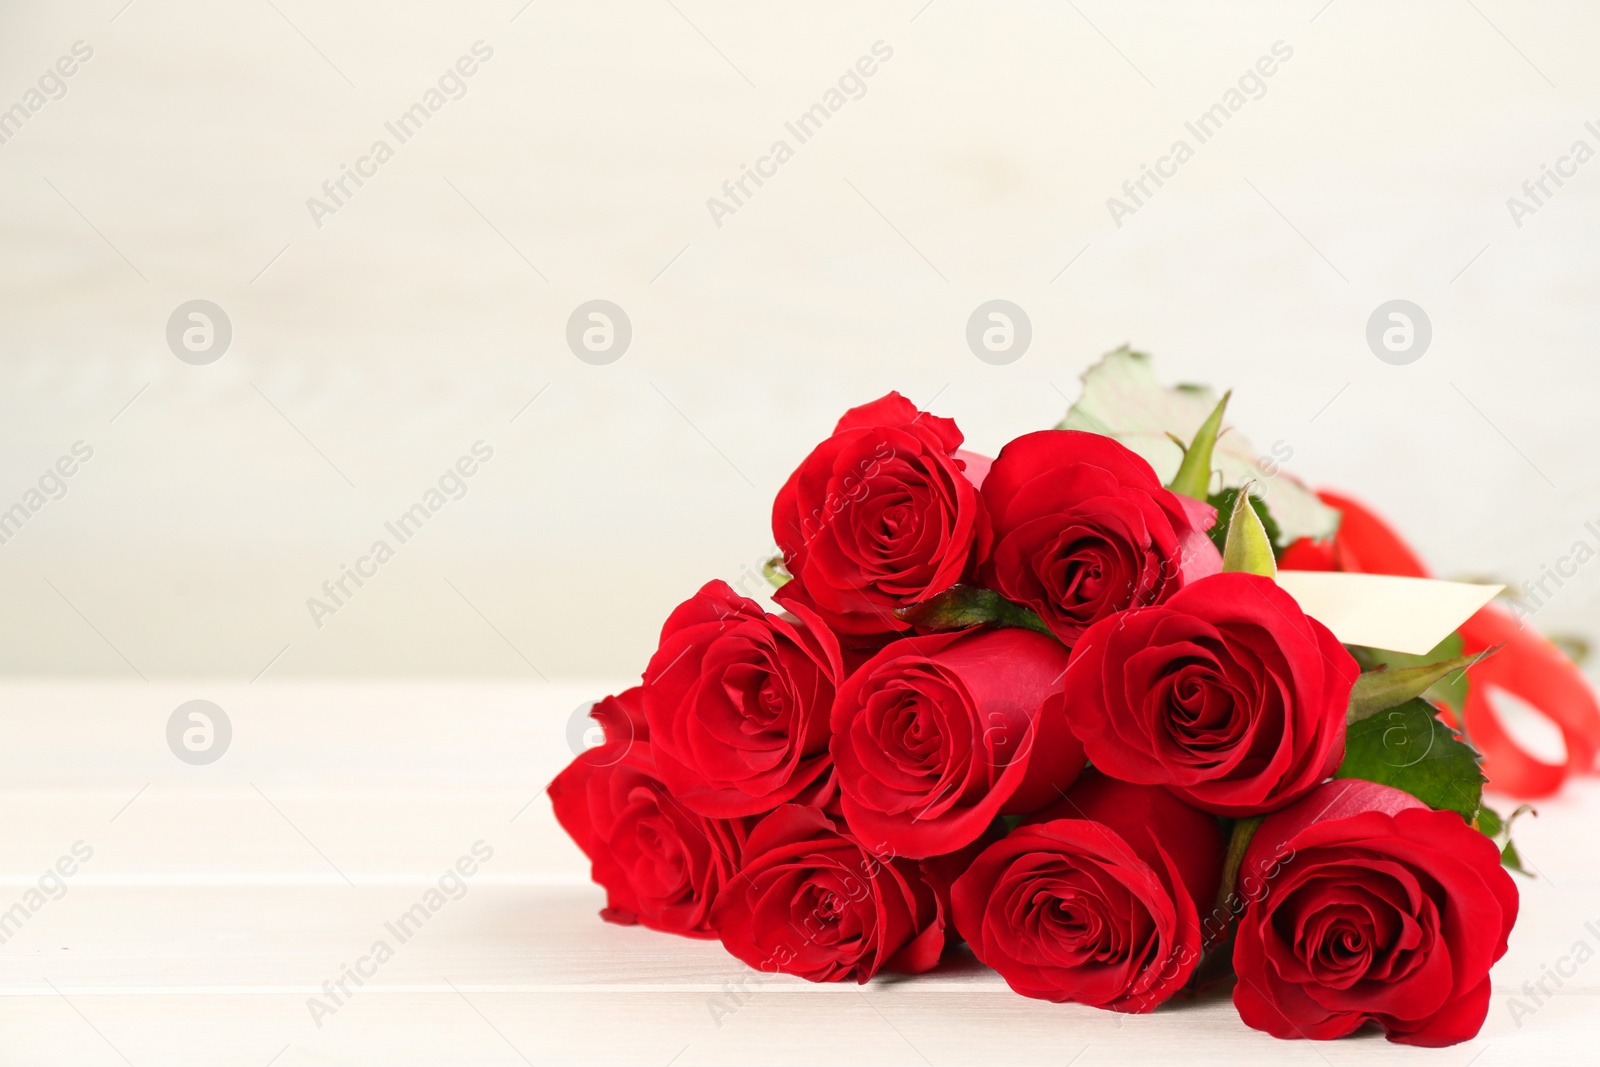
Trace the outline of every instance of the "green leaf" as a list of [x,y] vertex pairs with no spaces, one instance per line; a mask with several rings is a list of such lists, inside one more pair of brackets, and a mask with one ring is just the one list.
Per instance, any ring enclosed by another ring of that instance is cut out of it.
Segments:
[[[1371,648],[1351,648],[1364,670],[1386,668],[1393,671],[1413,668],[1462,657],[1463,643],[1460,632],[1448,636],[1426,654],[1418,655]],[[1465,670],[1454,670],[1419,694],[1436,703],[1443,703],[1452,709],[1459,718],[1463,713],[1469,685],[1468,674]]]
[[1481,756],[1437,717],[1434,706],[1420,699],[1414,699],[1348,725],[1345,757],[1334,777],[1362,779],[1402,789],[1435,809],[1457,811],[1471,824],[1478,818],[1484,777],[1480,766]]
[[962,629],[977,625],[995,625],[1024,628],[1052,636],[1048,627],[1036,613],[1010,601],[990,590],[974,586],[957,585],[923,602],[894,610],[895,616],[920,628],[936,631]]
[[1370,670],[1359,675],[1352,689],[1346,721],[1353,723],[1421,696],[1436,684],[1458,671],[1464,672],[1477,662],[1494,654],[1503,646],[1497,645],[1470,656],[1459,656],[1443,661],[1415,667]]
[[1262,522],[1249,502],[1248,486],[1236,497],[1229,521],[1228,533],[1222,553],[1222,571],[1227,572],[1244,572],[1270,578],[1276,577],[1276,563],[1272,545]]
[[1178,469],[1166,487],[1176,493],[1200,500],[1207,500],[1211,478],[1213,453],[1221,427],[1222,419],[1232,391],[1225,393],[1201,425],[1185,450]]
[[[1181,467],[1185,449],[1168,437],[1171,433],[1179,441],[1192,441],[1215,408],[1219,399],[1209,387],[1189,385],[1170,388],[1160,385],[1149,356],[1124,347],[1110,353],[1084,373],[1081,395],[1057,428],[1088,431],[1115,438],[1150,463],[1165,483]],[[1284,472],[1271,476],[1268,496],[1286,544],[1302,537],[1325,539],[1337,531],[1340,512],[1323,504],[1311,490]],[[1253,478],[1260,479],[1269,469],[1261,465],[1261,455],[1235,427],[1220,435],[1209,465],[1221,471],[1224,486],[1238,486]]]
[[[1225,547],[1227,533],[1231,525],[1232,512],[1242,490],[1238,488],[1227,488],[1207,497],[1207,502],[1217,510],[1217,520],[1207,534],[1221,553]],[[1262,524],[1274,549],[1275,554],[1279,554],[1285,545],[1280,529],[1267,504],[1262,498],[1252,493],[1248,494],[1251,507]]]

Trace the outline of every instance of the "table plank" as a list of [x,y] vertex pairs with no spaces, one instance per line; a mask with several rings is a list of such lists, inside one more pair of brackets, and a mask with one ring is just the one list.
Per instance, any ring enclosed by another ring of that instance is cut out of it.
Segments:
[[[782,975],[764,980],[716,945],[603,923],[582,855],[561,834],[539,789],[571,755],[566,736],[572,709],[612,685],[135,685],[0,684],[0,716],[11,742],[0,753],[0,818],[9,843],[0,855],[0,914],[24,899],[46,869],[81,840],[94,854],[0,945],[0,1063],[266,1064],[609,1063],[681,1065],[867,1062],[886,1064],[1251,1062],[1444,1064],[1583,1063],[1600,1035],[1600,966],[1580,966],[1532,1015],[1512,1016],[1513,1004],[1534,1005],[1525,989],[1579,942],[1600,948],[1600,857],[1592,844],[1600,783],[1580,781],[1519,827],[1523,850],[1546,877],[1520,881],[1524,914],[1494,975],[1495,1001],[1481,1038],[1439,1054],[1384,1046],[1370,1036],[1333,1044],[1279,1043],[1245,1029],[1226,1001],[1212,998],[1135,1018],[1023,999],[967,956],[913,981],[886,975],[865,986],[815,986]],[[235,748],[209,768],[183,765],[164,748],[165,715],[198,692],[237,711]],[[494,850],[452,898],[401,944],[388,927],[477,842]],[[318,1022],[309,1005],[382,939],[395,953]]]

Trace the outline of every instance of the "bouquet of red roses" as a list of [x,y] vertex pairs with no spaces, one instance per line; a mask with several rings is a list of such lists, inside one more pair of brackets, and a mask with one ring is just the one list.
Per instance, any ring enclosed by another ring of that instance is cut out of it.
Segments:
[[714,939],[751,967],[821,981],[866,981],[881,970],[924,973],[962,942],[1021,995],[1137,1013],[1228,976],[1242,1021],[1278,1037],[1336,1038],[1375,1022],[1393,1041],[1439,1047],[1474,1037],[1488,1012],[1490,966],[1505,952],[1518,907],[1508,820],[1482,805],[1483,757],[1465,738],[1483,731],[1514,788],[1530,794],[1556,785],[1509,742],[1479,692],[1477,663],[1514,662],[1496,681],[1534,700],[1566,729],[1573,766],[1592,764],[1600,712],[1570,666],[1488,600],[1497,588],[1431,582],[1401,541],[1355,503],[1311,493],[1222,427],[1226,402],[1198,389],[1161,390],[1143,356],[1121,349],[1086,374],[1084,395],[1060,427],[1016,437],[992,460],[962,450],[961,430],[895,393],[848,412],[785,483],[773,506],[775,614],[715,580],[671,612],[640,685],[594,705],[606,742],[579,755],[548,788],[559,821],[590,859],[610,921]]

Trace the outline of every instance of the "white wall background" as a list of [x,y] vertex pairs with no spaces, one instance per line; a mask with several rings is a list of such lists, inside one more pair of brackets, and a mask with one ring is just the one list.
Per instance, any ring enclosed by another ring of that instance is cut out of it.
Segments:
[[[1394,518],[1442,572],[1536,578],[1596,521],[1600,162],[1591,162],[1518,229],[1505,202],[1600,120],[1599,10],[1590,5],[1469,0],[1178,5],[971,2],[753,4],[707,0],[422,4],[77,0],[0,8],[0,109],[17,102],[80,39],[94,55],[0,150],[0,509],[81,439],[95,455],[0,551],[0,671],[135,677],[382,674],[623,675],[642,667],[664,613],[711,575],[734,579],[765,556],[770,496],[844,408],[896,388],[958,420],[979,451],[1058,419],[1087,364],[1124,340],[1155,354],[1164,377],[1235,386],[1235,418],[1260,447],[1284,441],[1299,476],[1354,491]],[[494,459],[335,616],[314,627],[305,603],[480,438]],[[1105,203],[1281,39],[1294,57],[1145,207],[1116,228]],[[894,58],[735,215],[714,226],[705,203],[881,39]],[[494,56],[338,213],[315,226],[305,204],[480,39]],[[592,297],[617,301],[633,320],[633,346],[610,366],[581,363],[563,342],[568,314]],[[1408,367],[1380,363],[1363,339],[1371,310],[1396,296],[1421,304],[1433,322],[1433,347]],[[980,363],[963,341],[968,314],[995,296],[1027,309],[1034,346],[1008,367]],[[234,326],[231,349],[207,367],[180,363],[164,341],[167,316],[195,297],[222,305]],[[1537,616],[1547,630],[1594,630],[1600,566],[1585,566]]]

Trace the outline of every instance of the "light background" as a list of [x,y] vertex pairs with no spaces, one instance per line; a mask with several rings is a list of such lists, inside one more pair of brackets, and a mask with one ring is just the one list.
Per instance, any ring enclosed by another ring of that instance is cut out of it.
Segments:
[[[617,678],[640,670],[664,615],[708,577],[747,578],[770,550],[770,498],[843,409],[895,389],[957,420],[980,452],[1059,419],[1085,366],[1123,341],[1155,354],[1162,377],[1235,387],[1234,417],[1259,447],[1291,447],[1290,470],[1313,483],[1352,490],[1395,520],[1441,573],[1534,579],[1582,538],[1598,548],[1595,333],[1600,161],[1591,161],[1519,229],[1505,202],[1600,120],[1599,10],[1589,5],[1467,0],[1200,5],[1077,3],[738,4],[708,0],[417,4],[107,0],[0,8],[0,109],[12,105],[79,39],[94,55],[0,150],[0,508],[9,507],[79,439],[95,456],[0,552],[0,672],[113,678],[474,675]],[[495,456],[338,614],[315,627],[305,603],[480,438]],[[315,226],[305,204],[480,39],[494,56],[338,213]],[[1105,203],[1280,40],[1294,55],[1147,205],[1115,227]],[[705,205],[880,40],[894,55],[790,162],[719,228]],[[1432,348],[1408,367],[1380,363],[1363,338],[1369,313],[1391,298],[1415,300],[1433,321]],[[223,306],[234,328],[231,349],[207,367],[180,363],[164,340],[172,309],[199,297]],[[1007,367],[981,363],[963,340],[972,309],[998,296],[1031,316],[1033,347]],[[593,367],[565,347],[567,316],[594,297],[627,309],[634,341],[617,363]],[[1547,631],[1591,631],[1600,596],[1600,567],[1584,566],[1536,616]]]

